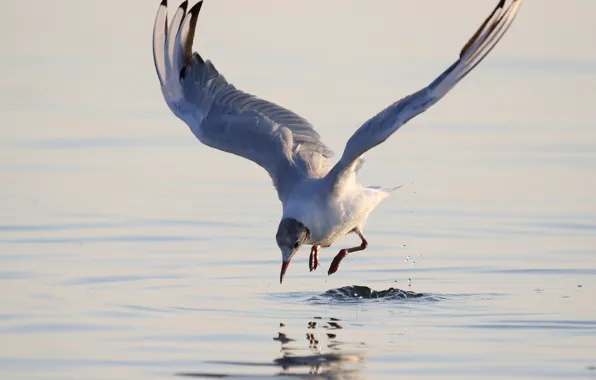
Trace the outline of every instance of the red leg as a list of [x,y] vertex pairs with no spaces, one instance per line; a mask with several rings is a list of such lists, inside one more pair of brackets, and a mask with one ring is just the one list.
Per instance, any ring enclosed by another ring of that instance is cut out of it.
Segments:
[[361,246],[345,249],[340,250],[333,260],[330,267],[328,271],[328,275],[335,273],[338,269],[341,262],[346,256],[349,253],[365,250],[368,246],[368,242],[360,231],[356,230],[355,232],[361,239]]
[[315,271],[318,267],[318,248],[320,248],[316,245],[312,245],[311,251],[309,259],[309,266],[311,273],[314,269]]

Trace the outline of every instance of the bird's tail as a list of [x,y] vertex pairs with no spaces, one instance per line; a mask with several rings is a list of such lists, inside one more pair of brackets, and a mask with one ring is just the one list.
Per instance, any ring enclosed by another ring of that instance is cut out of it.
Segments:
[[372,189],[385,192],[389,194],[398,189],[404,186],[405,185],[402,185],[391,188],[383,188],[379,186],[370,186],[367,188]]
[[392,188],[386,188],[382,190],[389,193],[390,193],[394,191],[399,189],[405,185],[400,185]]

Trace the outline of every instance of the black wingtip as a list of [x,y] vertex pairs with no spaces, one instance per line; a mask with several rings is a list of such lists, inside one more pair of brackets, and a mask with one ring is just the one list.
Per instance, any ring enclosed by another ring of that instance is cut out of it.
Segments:
[[189,37],[184,48],[188,64],[192,61],[193,54],[192,49],[193,43],[195,36],[196,29],[199,13],[202,7],[203,1],[201,0],[192,7],[186,17],[190,17],[190,23],[188,33]]
[[185,14],[188,7],[188,0],[185,0],[181,5],[180,3],[179,9],[182,9]]
[[160,4],[160,6],[163,6],[167,7],[167,0],[162,0]]
[[460,58],[464,56],[468,50],[475,42],[487,25],[488,23],[493,17],[499,9],[503,9],[505,5],[506,0],[500,0],[498,4],[490,14],[485,20],[475,33],[468,41],[460,51]]
[[203,2],[202,0],[197,3],[190,9],[189,14],[192,16],[197,17],[200,11],[203,4]]

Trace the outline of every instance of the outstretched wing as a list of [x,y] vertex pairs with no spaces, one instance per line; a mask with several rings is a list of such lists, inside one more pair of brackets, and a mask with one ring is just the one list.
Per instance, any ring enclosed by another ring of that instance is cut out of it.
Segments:
[[427,87],[392,104],[370,119],[355,132],[347,143],[341,159],[326,176],[334,187],[340,181],[345,173],[355,170],[361,156],[366,152],[384,141],[411,119],[427,110],[444,96],[477,65],[481,62],[496,45],[511,25],[523,0],[515,0],[505,9],[505,0],[500,0],[497,6],[472,37],[461,50],[459,59]]
[[201,142],[211,147],[249,159],[264,168],[272,179],[282,201],[295,184],[305,177],[320,177],[325,175],[330,167],[326,159],[332,156],[330,149],[320,140],[320,136],[309,122],[287,109],[236,89],[216,69],[210,61],[204,61],[198,53],[191,53],[197,19],[203,3],[201,0],[187,12],[187,0],[178,8],[169,26],[167,20],[167,0],[162,0],[155,21],[153,41],[154,62],[165,100],[174,114],[187,123],[194,134]]

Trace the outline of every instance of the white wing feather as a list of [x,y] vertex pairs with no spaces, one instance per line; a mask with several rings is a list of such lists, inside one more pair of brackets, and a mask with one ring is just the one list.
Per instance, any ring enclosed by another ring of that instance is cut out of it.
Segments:
[[202,0],[186,13],[187,1],[178,8],[168,29],[160,26],[162,22],[167,26],[167,1],[163,0],[159,8],[154,27],[154,59],[165,100],[174,114],[187,123],[197,138],[206,145],[249,159],[264,168],[272,179],[277,189],[279,198],[283,201],[295,184],[306,177],[319,178],[327,174],[330,166],[326,160],[332,153],[309,122],[287,109],[238,90],[221,75],[210,61],[204,61],[198,53],[191,54],[197,17],[202,5]]
[[392,104],[370,119],[357,130],[348,141],[340,160],[327,175],[331,185],[335,186],[342,182],[344,175],[355,170],[363,154],[374,147],[383,142],[408,121],[427,110],[444,96],[477,65],[484,59],[504,35],[513,21],[523,0],[515,0],[505,9],[505,0],[500,0],[497,6],[461,51],[459,59],[427,87]]
[[167,36],[165,48],[166,56],[166,69],[168,77],[167,80],[168,82],[176,80],[179,74],[179,69],[174,65],[176,56],[180,54],[180,46],[176,46],[176,38],[186,15],[186,11],[188,4],[185,0],[178,8],[174,14],[173,18],[167,32]]
[[155,66],[162,89],[163,89],[166,81],[166,67],[164,50],[165,46],[167,29],[168,28],[167,21],[167,1],[163,0],[158,9],[154,24],[153,35],[153,53]]

